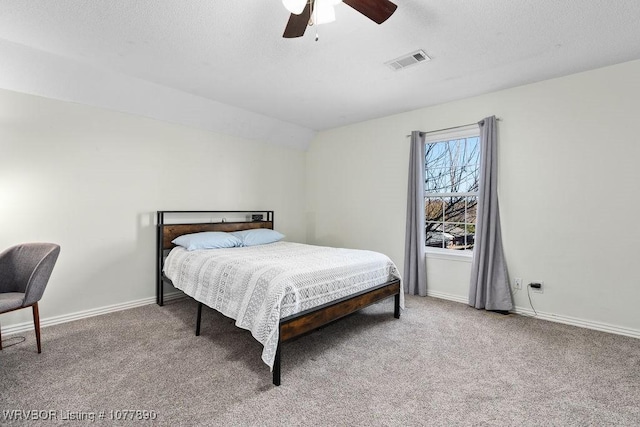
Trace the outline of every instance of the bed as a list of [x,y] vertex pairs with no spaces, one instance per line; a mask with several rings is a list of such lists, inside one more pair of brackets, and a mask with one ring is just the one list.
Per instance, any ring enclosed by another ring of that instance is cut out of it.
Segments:
[[[256,233],[247,230],[256,230],[266,233],[274,227],[274,211],[157,211],[157,304],[164,305],[164,284],[168,282],[198,302],[196,336],[200,333],[202,306],[206,305],[235,320],[237,326],[249,330],[263,346],[262,360],[272,369],[274,385],[280,385],[282,343],[307,333],[379,301],[394,297],[394,317],[399,319],[402,302],[401,281],[397,269],[388,257],[376,252],[323,247],[280,241],[263,245],[190,251],[171,242],[179,236],[206,231]],[[218,218],[205,222],[171,223],[167,218],[194,214]]]

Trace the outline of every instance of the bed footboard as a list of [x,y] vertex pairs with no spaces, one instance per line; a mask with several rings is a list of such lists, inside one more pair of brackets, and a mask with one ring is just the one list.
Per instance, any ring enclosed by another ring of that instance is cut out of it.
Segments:
[[[400,292],[402,292],[400,280],[394,280],[370,289],[312,309],[281,319],[279,327],[279,340],[272,372],[274,385],[279,386],[281,382],[281,355],[283,343],[310,332],[389,297],[394,296],[394,315],[395,319],[400,319]],[[198,302],[195,335],[200,336],[201,317],[203,304]]]
[[281,359],[282,343],[305,334],[355,312],[370,305],[390,297],[394,295],[394,317],[400,319],[400,280],[395,280],[379,286],[303,312],[281,319],[279,329],[279,341],[273,368],[273,384],[277,386],[281,385]]

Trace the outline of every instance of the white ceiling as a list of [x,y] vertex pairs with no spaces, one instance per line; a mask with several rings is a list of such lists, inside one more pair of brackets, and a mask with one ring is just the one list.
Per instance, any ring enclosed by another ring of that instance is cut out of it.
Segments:
[[[320,41],[314,41],[315,28],[308,28],[304,38],[292,39],[281,38],[288,16],[280,0],[0,0],[0,73],[0,87],[86,103],[204,127],[231,126],[230,132],[241,135],[251,123],[269,138],[309,139],[318,131],[502,89],[640,58],[640,0],[395,0],[399,9],[380,27],[344,4],[336,6],[337,22],[317,27]],[[422,48],[433,60],[399,71],[390,70],[384,62]],[[212,114],[228,124],[213,123]]]

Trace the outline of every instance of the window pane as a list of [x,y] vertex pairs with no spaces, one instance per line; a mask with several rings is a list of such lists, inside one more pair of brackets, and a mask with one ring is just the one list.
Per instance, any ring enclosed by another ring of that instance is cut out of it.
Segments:
[[468,233],[467,229],[465,225],[453,224],[445,224],[445,234],[451,236],[451,238],[447,247],[448,249],[459,250],[469,250],[473,248],[474,239],[474,235],[472,233]]
[[437,224],[432,229],[427,231],[426,236],[426,246],[440,248],[446,248],[447,242],[445,236],[442,231],[442,224]]
[[443,206],[443,198],[425,198],[425,215],[426,221],[431,221],[442,222],[444,217],[443,214],[444,211]]
[[477,210],[478,196],[468,196],[467,199],[467,217],[466,222],[472,225],[473,230],[469,233],[475,233],[475,227],[477,214]]
[[444,203],[443,198],[437,197],[432,198],[425,198],[425,211],[426,225],[425,229],[426,233],[426,246],[443,248],[442,228],[444,209]]
[[477,191],[479,152],[479,137],[449,140],[437,143],[427,144],[425,151],[425,192],[430,193],[443,192],[447,193],[456,192],[466,192]]
[[445,199],[445,206],[444,221],[446,222],[465,223],[465,213],[466,197],[449,197]]
[[465,237],[464,225],[446,223],[444,229],[445,227],[445,235],[448,239],[447,248],[451,249],[455,249],[459,246],[464,243],[464,235]]

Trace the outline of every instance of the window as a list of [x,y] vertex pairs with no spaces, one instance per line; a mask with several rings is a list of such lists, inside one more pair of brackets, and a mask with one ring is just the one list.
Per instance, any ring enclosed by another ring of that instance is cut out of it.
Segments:
[[473,250],[477,207],[480,151],[479,130],[477,124],[469,127],[459,128],[454,131],[427,134],[425,141],[425,215],[426,247],[439,249],[468,251]]

